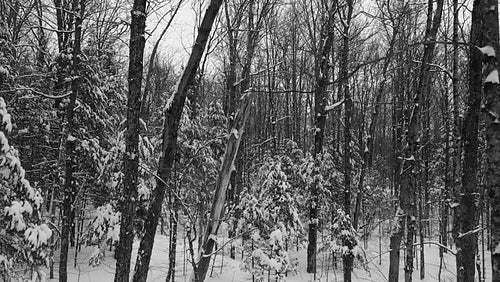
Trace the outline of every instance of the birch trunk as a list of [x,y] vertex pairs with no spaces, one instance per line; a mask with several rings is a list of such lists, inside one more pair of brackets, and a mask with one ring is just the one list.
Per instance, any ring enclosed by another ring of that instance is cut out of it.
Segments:
[[220,223],[221,218],[226,197],[226,193],[230,180],[231,173],[234,169],[234,164],[244,130],[245,124],[250,110],[251,102],[250,94],[246,93],[243,97],[241,106],[234,119],[232,128],[229,134],[229,138],[221,168],[217,180],[214,198],[210,214],[210,218],[204,235],[203,244],[199,256],[199,260],[190,280],[194,282],[199,282],[204,281],[208,270],[214,246],[216,242],[215,240]]

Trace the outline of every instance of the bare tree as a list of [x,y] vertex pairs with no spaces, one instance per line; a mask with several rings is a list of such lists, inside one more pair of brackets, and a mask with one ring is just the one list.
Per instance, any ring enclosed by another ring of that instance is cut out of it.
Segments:
[[479,181],[477,175],[479,167],[478,156],[479,140],[478,136],[479,116],[481,105],[481,94],[484,93],[484,113],[486,124],[486,139],[487,143],[486,154],[487,169],[486,174],[486,182],[490,193],[492,208],[492,243],[495,248],[492,254],[492,281],[500,281],[499,260],[500,262],[499,243],[500,209],[499,204],[500,194],[499,190],[500,178],[498,168],[499,164],[500,140],[500,129],[498,123],[498,116],[500,112],[498,61],[497,55],[499,50],[498,0],[488,0],[486,1],[475,1],[473,5],[469,53],[469,88],[468,109],[465,116],[463,128],[464,163],[462,181],[462,188],[460,196],[460,204],[457,210],[456,220],[458,235],[456,239],[457,249],[457,281],[473,281],[475,274],[475,258],[477,246],[477,238],[479,217],[477,203],[477,199]]
[[133,281],[146,281],[158,222],[165,193],[166,186],[165,183],[170,178],[174,159],[175,149],[177,145],[177,136],[182,112],[188,91],[192,84],[196,73],[215,19],[222,4],[222,0],[211,0],[202,21],[187,64],[176,88],[169,100],[165,114],[165,121],[163,129],[161,155],[159,161],[157,176],[163,181],[158,180],[151,196],[151,203],[147,213],[144,226],[145,232],[141,240],[140,244],[134,272]]
[[[352,183],[351,146],[352,137],[351,129],[353,110],[353,106],[351,89],[349,87],[349,79],[348,75],[349,69],[349,56],[350,48],[349,43],[351,22],[353,16],[354,0],[347,0],[346,14],[343,18],[343,29],[342,33],[343,39],[340,62],[340,70],[341,82],[339,86],[339,92],[343,94],[344,104],[344,153],[343,157],[344,173],[344,204],[343,206],[345,214],[350,217],[351,213],[351,196],[352,192],[351,181]],[[343,255],[343,259],[344,281],[348,282],[352,280],[351,275],[352,275],[354,254],[350,251]],[[344,243],[348,248],[350,250],[354,247],[349,239]]]
[[146,11],[147,0],[135,0],[132,7],[131,16],[132,17],[130,38],[129,55],[128,85],[129,87],[127,109],[127,118],[126,145],[124,157],[124,185],[121,203],[120,241],[117,247],[116,254],[117,261],[114,281],[129,281],[131,255],[134,236],[134,222],[136,210],[138,193],[137,189],[138,179],[139,151],[138,152],[139,136],[139,123],[141,103],[141,92],[143,69],[143,61],[145,41]]
[[78,189],[74,174],[77,164],[77,160],[75,154],[75,149],[77,140],[75,136],[76,130],[74,112],[77,97],[81,89],[81,85],[83,80],[80,76],[81,66],[80,67],[81,43],[83,16],[85,12],[85,0],[73,0],[73,9],[75,17],[74,27],[75,27],[72,57],[72,72],[73,78],[71,84],[71,94],[69,98],[69,103],[67,107],[66,144],[65,148],[66,154],[66,166],[62,208],[62,219],[61,244],[59,270],[59,281],[67,282],[67,261],[70,236],[70,232],[74,225],[74,212]]
[[417,175],[418,167],[417,162],[419,146],[419,121],[421,113],[420,107],[428,88],[431,82],[430,71],[430,65],[433,59],[437,33],[441,20],[444,1],[442,0],[437,1],[436,10],[433,17],[433,0],[428,0],[428,18],[426,27],[424,49],[421,64],[417,89],[414,95],[412,109],[406,134],[406,143],[405,154],[402,169],[401,198],[402,196],[401,206],[406,216],[407,231],[406,242],[405,277],[406,282],[412,281],[413,265],[413,257],[416,216],[416,211]]

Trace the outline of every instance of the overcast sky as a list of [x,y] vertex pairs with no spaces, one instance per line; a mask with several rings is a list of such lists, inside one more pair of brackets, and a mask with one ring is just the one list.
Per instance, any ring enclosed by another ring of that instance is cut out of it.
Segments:
[[[162,39],[158,51],[162,58],[171,58],[174,64],[178,67],[184,64],[187,59],[193,43],[193,34],[196,18],[196,14],[193,8],[193,0],[185,0],[182,6],[179,10],[167,32]],[[147,20],[147,31],[151,32],[160,20],[162,20],[150,38],[148,38],[146,45],[146,63],[153,47],[164,28],[170,19],[171,15],[170,14],[161,19],[163,15],[171,9],[170,4],[162,9],[149,15]],[[178,1],[176,0],[172,0],[172,5],[177,5]]]

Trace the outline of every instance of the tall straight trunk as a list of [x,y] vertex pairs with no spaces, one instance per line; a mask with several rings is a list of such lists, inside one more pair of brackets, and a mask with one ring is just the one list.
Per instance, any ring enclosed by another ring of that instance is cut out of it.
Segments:
[[[473,15],[473,24],[471,32],[471,39],[474,34],[472,31],[476,31],[474,24],[482,24],[478,36],[477,41],[470,41],[474,44],[471,49],[475,46],[483,47],[483,74],[484,84],[483,88],[484,98],[484,111],[486,130],[486,162],[487,166],[486,175],[486,184],[489,191],[489,195],[491,203],[491,220],[492,252],[491,256],[492,270],[492,281],[500,281],[500,169],[500,123],[498,118],[500,115],[500,94],[498,68],[499,36],[498,11],[498,0],[488,0],[481,3],[484,5],[474,5]],[[469,246],[474,246],[476,235],[466,238],[463,243],[469,243]],[[476,62],[471,61],[480,59],[475,49],[475,57],[472,57],[470,61],[472,72],[472,65],[476,66]],[[465,270],[463,278],[472,277],[473,273]],[[476,218],[471,218],[474,220],[468,227],[474,228],[478,223]],[[474,15],[480,16],[481,22],[475,22]],[[475,212],[476,207],[473,205],[466,210],[471,210]],[[463,253],[475,252],[477,250],[467,250]],[[474,14],[478,12],[476,9],[485,14]],[[469,266],[469,264],[464,264],[464,268]],[[476,80],[482,77],[475,76]],[[462,278],[461,272],[458,277]],[[474,243],[469,241],[474,239]],[[464,194],[469,191],[463,191]],[[486,48],[490,49],[488,52]]]
[[[405,75],[404,68],[398,68],[393,79],[393,86],[395,90],[392,99],[393,112],[392,113],[392,142],[393,154],[392,158],[393,190],[393,195],[400,201],[396,206],[396,212],[393,220],[397,221],[390,233],[390,238],[389,273],[388,277],[390,282],[399,282],[400,248],[404,234],[405,220],[404,213],[400,207],[402,198],[400,186],[401,182],[401,170],[403,126],[404,117],[403,116],[403,109],[405,90]],[[398,50],[403,50],[405,42],[408,38],[407,31],[403,28],[397,42],[396,41]],[[397,58],[400,62],[404,60],[404,54],[402,51]]]
[[374,102],[373,111],[371,114],[371,118],[366,139],[366,146],[367,150],[362,151],[363,160],[358,185],[358,193],[356,196],[355,206],[353,218],[353,227],[357,229],[359,222],[361,202],[362,202],[364,191],[364,179],[368,170],[372,167],[374,144],[374,138],[376,125],[380,110],[380,105],[385,88],[388,79],[387,72],[393,56],[395,44],[398,33],[399,26],[396,26],[393,31],[389,48],[386,54],[386,59],[383,64],[381,76],[382,76],[382,80],[379,84]]
[[[67,71],[68,65],[67,60],[62,59],[62,54],[67,55],[69,51],[70,38],[72,34],[70,31],[73,27],[73,13],[68,5],[69,1],[54,0],[54,4],[56,15],[57,33],[58,49],[60,57],[57,61],[57,68],[56,77],[57,79],[54,86],[54,92],[63,92],[64,88],[65,80],[65,76]],[[62,99],[54,99],[54,107],[59,110],[61,105]]]
[[169,194],[169,199],[170,203],[169,208],[169,219],[170,224],[169,241],[169,263],[166,281],[175,281],[175,271],[177,242],[178,228],[178,210],[177,199],[174,197],[172,191]]
[[166,186],[166,182],[171,175],[177,141],[178,130],[183,109],[189,88],[192,84],[211,31],[213,23],[222,3],[222,0],[211,0],[202,21],[192,50],[186,66],[173,95],[169,100],[167,107],[162,137],[162,150],[159,162],[157,176],[162,180],[157,180],[155,189],[152,191],[150,208],[148,209],[144,226],[145,232],[141,240],[139,248],[134,272],[133,281],[146,281],[148,273],[150,260],[159,217],[161,214],[161,209],[164,198]]
[[[300,109],[299,101],[301,100],[297,91],[297,82],[298,78],[297,71],[297,37],[296,24],[294,20],[292,30],[292,51],[291,81],[292,96],[293,104],[292,110],[293,114],[293,139],[297,144],[300,149],[300,139],[301,134],[300,125],[300,112],[299,107]],[[293,3],[294,14],[295,16],[295,5]]]
[[453,180],[455,184],[452,193],[454,197],[458,197],[458,192],[460,185],[461,164],[462,150],[461,133],[459,111],[459,74],[458,70],[459,66],[459,45],[458,41],[459,17],[459,9],[458,0],[453,0],[453,33],[452,37],[453,45],[453,59],[452,68],[453,78],[452,82],[453,100],[453,120],[454,122],[453,139],[454,154],[453,159]]
[[65,147],[66,159],[65,181],[64,185],[62,209],[62,219],[61,244],[59,270],[59,281],[63,282],[67,282],[67,268],[68,252],[70,232],[74,223],[74,210],[76,198],[78,190],[75,183],[74,174],[77,164],[75,153],[76,141],[76,128],[74,117],[74,111],[76,103],[76,99],[79,93],[83,79],[80,77],[81,61],[80,57],[81,51],[81,41],[83,17],[85,10],[85,1],[77,0],[73,0],[73,9],[75,17],[75,27],[73,48],[72,59],[72,72],[73,78],[71,86],[71,93],[67,109],[67,134]]
[[[478,159],[478,153],[479,141],[478,137],[479,117],[483,84],[483,64],[482,60],[483,54],[476,48],[481,47],[493,49],[493,54],[485,53],[487,67],[493,67],[485,70],[484,75],[488,75],[494,68],[496,83],[485,83],[485,93],[488,98],[489,91],[495,92],[498,75],[496,68],[495,50],[498,50],[498,36],[490,33],[498,31],[497,1],[489,1],[474,1],[470,36],[469,61],[469,87],[468,108],[465,115],[462,131],[464,157],[464,161],[459,205],[456,211],[455,223],[457,232],[456,240],[457,252],[456,256],[457,270],[457,281],[473,281],[475,274],[475,258],[477,246],[477,232],[473,232],[477,228],[478,220],[476,202],[476,196],[478,189],[478,179],[477,175],[479,166]],[[493,120],[498,121],[495,116]]]
[[402,198],[401,205],[407,217],[406,255],[405,260],[405,282],[412,282],[413,264],[414,242],[417,206],[416,208],[417,176],[419,165],[417,164],[419,145],[419,135],[420,137],[419,121],[421,113],[420,104],[424,101],[424,97],[431,82],[430,71],[430,67],[434,54],[436,36],[441,20],[444,0],[438,0],[435,14],[432,16],[433,6],[433,0],[428,0],[428,17],[425,38],[424,50],[416,92],[414,95],[412,109],[406,134],[406,142],[405,155],[403,161],[401,191]]
[[[449,88],[446,84],[442,99],[442,121],[444,125],[444,136],[445,140],[444,157],[444,187],[441,189],[439,207],[440,220],[439,233],[439,243],[446,247],[448,244],[448,208],[450,196],[449,191],[453,181],[454,173],[450,169],[450,162],[451,158],[450,153],[450,132],[452,138],[454,130],[450,127],[449,104],[448,96],[449,92]],[[443,258],[443,254],[447,250],[441,246],[439,250],[440,258]],[[447,57],[448,51],[447,47],[445,45],[445,59]],[[443,74],[443,78],[444,80],[448,79],[447,74]],[[447,67],[447,59],[444,66]]]
[[132,246],[134,238],[134,222],[137,203],[138,191],[137,192],[139,155],[138,147],[139,139],[139,123],[141,103],[141,92],[143,69],[143,59],[145,43],[145,38],[146,10],[147,0],[135,0],[131,12],[131,29],[129,51],[128,85],[129,89],[128,93],[127,112],[127,129],[125,139],[124,170],[124,186],[120,206],[121,211],[120,234],[120,239],[116,251],[116,269],[114,281],[129,281]]
[[[398,97],[394,93],[393,101],[393,115],[392,119],[393,129],[393,149],[394,153],[393,160],[393,185],[394,195],[401,197],[400,194],[400,171],[401,163],[400,158],[402,138],[402,111],[403,97]],[[404,233],[405,219],[404,214],[399,205],[396,210],[395,219],[397,222],[394,226],[394,230],[391,230],[390,243],[390,252],[389,275],[389,282],[399,282],[400,247]],[[399,79],[403,78],[403,73],[401,68],[398,74],[399,78],[396,82],[396,90],[403,90],[402,89],[402,83]],[[395,93],[401,93],[400,91],[396,91]]]
[[46,59],[46,54],[48,54],[47,47],[48,40],[43,27],[43,17],[44,19],[42,1],[40,0],[36,0],[36,10],[38,21],[38,28],[37,35],[38,47],[36,59],[38,69],[42,72],[46,65],[47,57]]
[[242,98],[242,102],[239,110],[236,114],[230,133],[226,150],[219,174],[217,180],[215,193],[208,224],[204,234],[203,245],[200,251],[196,267],[190,280],[194,282],[203,282],[209,267],[210,261],[215,244],[215,240],[220,223],[226,196],[226,191],[229,184],[231,172],[234,168],[234,163],[244,131],[245,124],[248,117],[251,104],[251,100],[250,93],[246,93]]
[[[333,14],[334,7],[330,7],[328,13],[328,17],[322,26],[319,43],[321,43],[318,54],[315,57],[315,80],[314,103],[314,122],[315,126],[314,137],[314,149],[313,153],[315,164],[315,173],[319,173],[319,167],[323,150],[324,134],[327,114],[326,107],[327,99],[326,90],[328,85],[329,73],[329,55],[332,49],[334,29]],[[309,210],[309,220],[307,258],[307,272],[316,274],[317,237],[318,225],[319,220],[318,216],[319,204],[319,177],[315,177],[315,180],[311,187],[311,200]]]
[[[343,157],[344,175],[344,211],[347,216],[351,217],[351,184],[352,180],[351,171],[351,143],[352,139],[351,134],[351,119],[353,108],[352,96],[350,92],[348,75],[349,63],[349,31],[353,12],[354,0],[347,0],[347,17],[345,20],[343,32],[343,44],[341,53],[340,70],[342,90],[344,98],[344,153]],[[343,269],[344,281],[348,282],[352,280],[353,260],[354,257],[351,251],[354,247],[348,239],[344,244],[348,247],[349,251],[343,253]]]

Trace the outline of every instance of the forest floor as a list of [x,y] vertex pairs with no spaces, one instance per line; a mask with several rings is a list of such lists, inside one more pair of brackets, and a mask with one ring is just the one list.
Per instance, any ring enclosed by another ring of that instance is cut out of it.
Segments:
[[[74,265],[74,248],[70,250],[68,261],[68,281],[99,282],[113,281],[115,269],[114,251],[108,251],[101,265],[94,267],[90,266],[88,262],[93,251],[93,247],[83,247],[77,258],[76,268]],[[353,281],[387,281],[387,276],[389,265],[389,255],[388,250],[389,238],[385,236],[380,238],[374,234],[366,243],[366,262],[364,266],[357,262],[353,274]],[[217,281],[252,281],[252,275],[242,269],[241,252],[237,254],[235,260],[230,259],[227,249],[223,255],[217,255],[213,264],[209,269],[206,281],[210,282]],[[148,281],[165,281],[168,269],[168,236],[157,235],[154,246],[148,277]],[[439,268],[440,264],[439,247],[433,244],[425,245],[425,278],[420,280],[420,271],[417,267],[417,263],[414,263],[415,268],[413,273],[414,281],[439,281]],[[290,260],[298,265],[296,271],[278,280],[273,275],[265,276],[264,281],[283,281],[294,282],[313,281],[313,276],[305,271],[306,259],[306,251],[304,247],[298,251],[290,252]],[[333,267],[331,256],[327,259],[327,254],[321,252],[318,256],[316,281],[342,281],[342,261],[338,261],[337,267]],[[191,274],[188,252],[181,239],[177,247],[177,260],[175,276],[175,281],[188,281]],[[456,281],[455,258],[452,252],[444,253],[440,281]],[[491,281],[490,254],[485,252],[486,281]],[[401,258],[400,267],[400,282],[404,279],[404,266]],[[138,241],[134,244],[133,261],[135,261],[138,247]],[[380,248],[382,255],[378,256]],[[55,274],[57,279],[57,268]],[[403,258],[403,251],[400,256]]]

